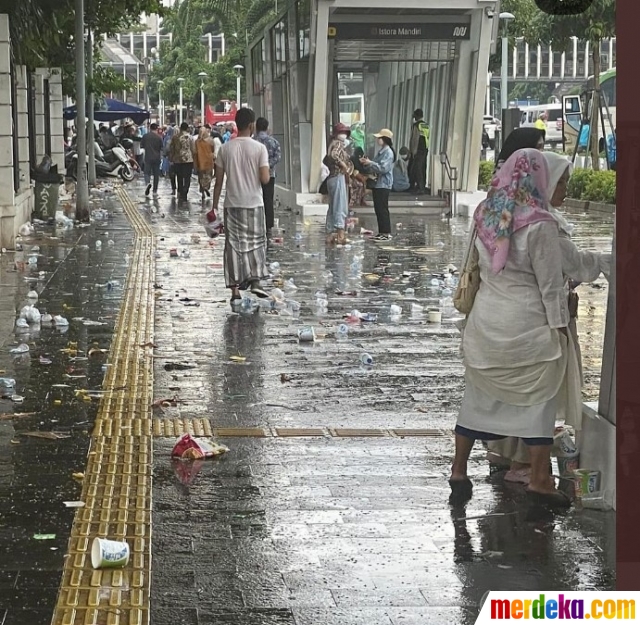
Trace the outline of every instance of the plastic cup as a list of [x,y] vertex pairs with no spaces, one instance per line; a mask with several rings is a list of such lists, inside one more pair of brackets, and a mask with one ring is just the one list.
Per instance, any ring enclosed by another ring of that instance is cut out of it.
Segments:
[[438,310],[432,309],[428,311],[428,322],[431,323],[441,323],[442,319],[442,314],[440,310]]
[[115,568],[122,568],[128,564],[130,556],[130,549],[128,543],[124,541],[118,541],[101,538],[95,538],[92,545],[91,556],[92,565],[94,569]]
[[373,358],[369,353],[365,353],[360,356],[360,360],[363,365],[368,366],[372,366],[374,361],[373,362]]
[[298,338],[300,342],[314,342],[316,339],[314,328],[309,326],[301,328],[298,332]]

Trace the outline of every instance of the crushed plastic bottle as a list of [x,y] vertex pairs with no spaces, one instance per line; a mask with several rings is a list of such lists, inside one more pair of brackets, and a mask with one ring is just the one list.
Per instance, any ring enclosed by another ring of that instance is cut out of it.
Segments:
[[102,245],[102,241],[98,239],[95,243],[95,246],[97,250],[101,249]]
[[33,255],[28,257],[28,263],[30,266],[34,266],[37,265],[38,260],[37,256]]
[[337,340],[342,341],[348,339],[349,327],[345,324],[340,324],[337,329],[336,332],[336,336]]
[[276,262],[274,262],[269,265],[269,269],[270,273],[276,276],[280,273],[280,263]]

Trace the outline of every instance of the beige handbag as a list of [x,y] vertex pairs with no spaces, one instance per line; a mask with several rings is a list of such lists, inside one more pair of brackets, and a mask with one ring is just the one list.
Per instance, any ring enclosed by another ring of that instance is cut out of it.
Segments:
[[469,248],[468,248],[459,282],[453,298],[454,307],[461,313],[467,315],[471,312],[476,295],[480,285],[479,254],[475,245],[477,237],[477,230],[475,225],[470,240]]

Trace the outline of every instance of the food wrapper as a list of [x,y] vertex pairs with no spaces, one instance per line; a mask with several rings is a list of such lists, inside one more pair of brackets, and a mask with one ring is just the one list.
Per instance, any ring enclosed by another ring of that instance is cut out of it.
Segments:
[[172,457],[188,460],[210,458],[218,456],[230,450],[226,446],[204,439],[193,437],[189,434],[183,434],[176,442],[172,451]]

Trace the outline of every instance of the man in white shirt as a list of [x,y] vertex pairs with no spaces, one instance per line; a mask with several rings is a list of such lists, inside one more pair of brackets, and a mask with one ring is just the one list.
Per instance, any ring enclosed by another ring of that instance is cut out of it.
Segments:
[[223,145],[219,150],[216,160],[216,181],[214,190],[213,209],[218,207],[225,177],[227,182],[224,206],[224,224],[226,236],[224,255],[224,266],[226,286],[232,291],[231,302],[232,308],[241,301],[240,290],[248,288],[258,297],[267,298],[268,294],[260,287],[260,280],[268,276],[266,261],[267,237],[262,186],[270,181],[269,157],[265,146],[251,138],[255,131],[255,114],[251,109],[243,108],[236,112],[237,138]]

